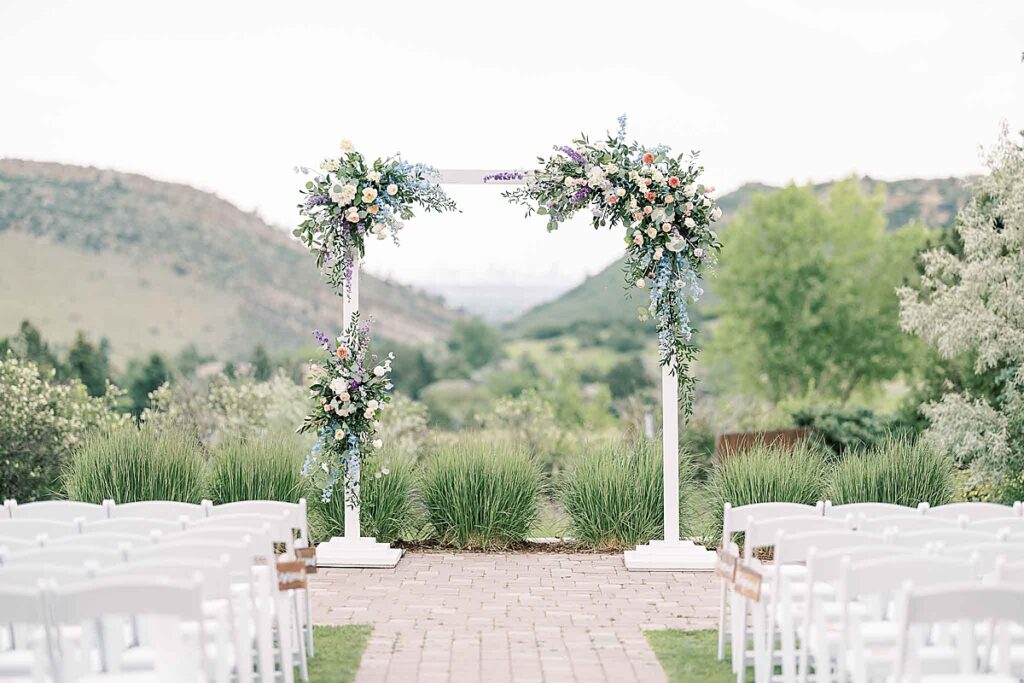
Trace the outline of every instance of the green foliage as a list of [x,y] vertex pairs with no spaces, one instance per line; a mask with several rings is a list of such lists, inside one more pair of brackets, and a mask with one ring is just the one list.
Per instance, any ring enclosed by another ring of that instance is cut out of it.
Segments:
[[448,347],[451,352],[465,360],[471,369],[476,369],[488,364],[499,357],[501,353],[501,336],[496,330],[480,320],[471,319],[456,322],[453,326],[451,335],[448,341]]
[[218,442],[211,450],[206,478],[207,497],[216,504],[250,500],[271,500],[296,502],[305,495],[306,486],[301,471],[305,456],[309,449],[308,441],[291,432],[272,432],[267,434],[246,437],[239,434],[230,435]]
[[[670,630],[646,630],[644,634],[663,669],[670,683],[732,683],[736,678],[727,662],[718,661],[716,652],[717,648],[716,633],[710,630],[704,631],[683,631],[672,629]],[[749,667],[745,679],[746,683],[754,683],[753,669]]]
[[468,380],[460,379],[448,379],[436,382],[420,391],[419,399],[427,406],[432,425],[443,428],[455,429],[464,427],[471,424],[476,415],[487,408],[494,401],[486,388]]
[[825,203],[809,188],[792,186],[771,194],[755,197],[751,207],[741,212],[729,226],[729,249],[723,253],[721,273],[714,285],[720,319],[709,350],[739,386],[777,402],[785,397],[808,394],[817,399],[836,399],[844,403],[854,391],[893,377],[906,366],[910,344],[897,323],[898,303],[894,288],[914,275],[913,254],[927,234],[921,226],[909,226],[887,233],[881,193],[865,196],[854,179],[834,184]]
[[264,381],[269,380],[273,371],[273,366],[268,353],[263,345],[257,345],[253,353],[252,363],[253,373],[253,378],[258,381]]
[[92,435],[71,457],[64,476],[64,486],[69,499],[97,503],[109,498],[119,503],[153,500],[165,500],[198,503],[202,500],[205,459],[203,447],[192,433],[176,430],[156,430],[126,425]]
[[106,392],[108,382],[110,378],[109,345],[105,339],[101,341],[99,345],[94,345],[86,339],[84,333],[79,332],[73,346],[69,349],[67,359],[67,368],[69,375],[79,378],[86,387],[90,395],[96,397],[103,396]]
[[85,386],[76,380],[58,384],[53,368],[41,369],[35,362],[20,360],[10,350],[0,361],[0,481],[0,496],[26,501],[50,497],[59,492],[61,469],[71,451],[92,433],[124,423],[128,418],[114,410],[121,393],[114,386],[101,398],[90,397]]
[[[413,398],[419,398],[422,389],[439,379],[438,371],[427,350],[421,347],[415,347],[398,344],[387,344],[388,348],[396,355],[393,361],[391,377],[396,386],[404,393]],[[370,343],[375,348],[382,345]],[[381,352],[377,351],[382,356],[387,354]]]
[[324,626],[318,625],[313,629],[316,652],[316,657],[309,660],[309,671],[310,683],[350,683],[354,680],[371,633],[371,626],[364,625]]
[[710,476],[706,486],[707,502],[712,540],[717,541],[721,533],[721,512],[726,501],[736,507],[754,503],[775,502],[787,502],[813,504],[822,499],[825,480],[825,466],[823,455],[811,444],[804,442],[791,448],[759,445],[745,452],[727,455],[720,459]]
[[874,448],[862,454],[850,454],[837,464],[829,474],[826,490],[828,498],[835,504],[867,502],[882,502],[915,507],[921,502],[927,502],[934,506],[952,502],[956,491],[955,478],[956,471],[952,459],[929,446],[924,440],[913,440],[907,437],[893,437],[883,441]]
[[[361,531],[364,536],[372,536],[383,542],[417,539],[422,524],[415,503],[413,492],[416,483],[415,470],[411,462],[403,456],[391,457],[391,451],[383,451],[362,463],[360,494],[360,515]],[[340,486],[328,502],[317,499],[311,502],[312,532],[317,540],[323,540],[344,534],[344,494]]]
[[[664,494],[662,453],[656,444],[644,439],[639,439],[629,443],[621,443],[610,448],[588,448],[568,469],[559,488],[559,497],[570,519],[570,535],[590,547],[621,547],[645,543],[664,536],[663,498]],[[685,507],[689,504],[693,470],[688,455],[680,454],[680,504]]]
[[634,355],[617,362],[607,373],[604,379],[609,388],[613,399],[621,399],[632,395],[644,389],[650,388],[653,384],[640,357]]
[[425,461],[420,479],[420,492],[432,538],[457,547],[502,548],[523,541],[538,518],[540,500],[544,487],[539,468],[521,447],[498,441],[475,440],[466,438],[454,444],[441,446]]
[[150,394],[168,382],[170,375],[169,368],[162,355],[153,352],[144,363],[135,362],[130,365],[128,373],[128,395],[131,401],[131,410],[134,415],[140,415],[150,404]]
[[512,442],[524,446],[528,453],[538,461],[545,464],[549,470],[562,444],[564,432],[556,418],[554,406],[547,401],[534,389],[529,389],[517,397],[507,397],[496,400],[492,412],[478,417],[483,426],[488,429],[500,432]]
[[798,411],[793,414],[794,423],[798,427],[810,428],[834,454],[840,455],[848,451],[856,451],[871,447],[886,438],[897,425],[895,419],[876,415],[872,410],[862,407],[841,408],[831,407],[816,407]]

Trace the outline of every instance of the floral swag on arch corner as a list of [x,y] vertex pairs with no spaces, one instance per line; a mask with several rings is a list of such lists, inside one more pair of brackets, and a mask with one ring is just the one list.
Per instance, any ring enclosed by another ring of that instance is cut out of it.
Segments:
[[703,167],[696,165],[697,151],[672,157],[666,145],[649,149],[625,140],[625,116],[621,116],[617,135],[592,143],[584,135],[572,141],[571,146],[555,146],[556,153],[547,159],[539,158],[540,170],[502,172],[488,178],[500,180],[523,179],[526,186],[502,193],[507,200],[527,207],[526,217],[534,213],[547,216],[549,232],[584,208],[589,208],[594,229],[625,225],[627,250],[624,271],[627,287],[649,288],[649,307],[639,309],[641,320],[653,317],[657,327],[660,362],[678,372],[684,410],[689,414],[695,381],[688,369],[697,352],[688,310],[688,298],[697,301],[702,294],[701,276],[704,269],[713,267],[722,244],[712,226],[722,215],[713,197],[714,188],[700,183]]

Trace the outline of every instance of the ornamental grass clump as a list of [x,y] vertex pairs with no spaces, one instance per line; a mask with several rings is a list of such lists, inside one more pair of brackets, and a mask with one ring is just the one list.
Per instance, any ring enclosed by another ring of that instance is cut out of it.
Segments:
[[524,541],[539,516],[539,507],[544,485],[539,466],[520,445],[477,439],[464,439],[454,443],[440,446],[425,462],[420,480],[420,492],[431,537],[441,542],[461,548],[472,547],[486,549],[502,548]]
[[250,500],[272,500],[288,502],[296,502],[305,495],[307,487],[301,471],[305,456],[310,447],[306,439],[288,432],[271,432],[266,434],[249,437],[234,435],[221,439],[212,450],[207,471],[207,496],[216,504]]
[[178,429],[157,430],[126,425],[93,435],[72,455],[64,474],[64,487],[69,499],[97,503],[109,498],[119,503],[153,500],[162,500],[199,503],[203,498],[205,455],[202,445],[192,432]]
[[930,446],[926,440],[901,437],[889,437],[874,448],[862,454],[850,455],[836,465],[829,474],[827,497],[836,505],[849,503],[880,502],[916,507],[920,502],[928,502],[933,506],[953,502],[956,490],[956,468],[951,458]]
[[[570,533],[579,543],[598,548],[615,548],[646,543],[652,539],[664,537],[663,486],[663,466],[661,450],[656,444],[644,438],[607,447],[589,448],[569,467],[559,488],[559,497],[570,519]],[[691,458],[685,454],[680,454],[680,505],[685,508],[691,501],[693,470]]]
[[825,462],[823,453],[810,443],[805,441],[790,447],[758,445],[743,453],[728,454],[720,458],[708,480],[706,493],[711,541],[717,542],[721,534],[723,505],[728,502],[734,507],[755,503],[774,502],[791,502],[812,505],[822,498],[825,479]]
[[[382,542],[388,542],[417,540],[422,523],[414,505],[415,471],[411,460],[391,451],[385,450],[362,464],[359,502],[361,530],[362,536],[371,536]],[[340,493],[324,502],[320,496],[310,501],[312,535],[319,541],[344,534],[344,520],[345,496]]]

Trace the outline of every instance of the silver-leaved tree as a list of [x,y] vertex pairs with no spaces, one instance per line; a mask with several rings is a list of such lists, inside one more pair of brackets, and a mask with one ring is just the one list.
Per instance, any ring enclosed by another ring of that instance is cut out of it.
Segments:
[[1024,149],[1004,126],[999,142],[989,151],[987,162],[991,172],[975,181],[973,199],[958,216],[955,228],[962,250],[934,249],[922,253],[923,274],[919,288],[900,287],[901,325],[906,331],[918,335],[945,359],[972,357],[976,374],[998,371],[1000,391],[984,398],[965,391],[945,393],[941,399],[920,406],[930,425],[925,436],[937,446],[951,453],[962,467],[969,467],[981,485],[995,489],[1002,498],[1018,496],[1024,487],[1021,470],[1024,465]]

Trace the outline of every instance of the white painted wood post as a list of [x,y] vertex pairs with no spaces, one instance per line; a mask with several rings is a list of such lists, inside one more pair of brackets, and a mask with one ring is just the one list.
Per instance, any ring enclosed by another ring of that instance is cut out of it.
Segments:
[[[343,301],[342,305],[344,325],[343,330],[347,331],[353,319],[359,312],[359,285],[360,261],[357,253],[353,252],[352,257],[353,263],[351,280],[347,289],[343,294]],[[358,502],[353,505],[346,494],[345,503],[344,518],[345,538],[350,539],[357,539],[361,537],[360,515],[361,511]],[[361,467],[361,456],[357,456],[351,463],[349,474],[358,497]]]
[[[317,562],[319,566],[334,567],[392,568],[396,566],[405,551],[399,548],[393,548],[387,543],[378,543],[374,537],[361,537],[360,504],[352,505],[345,491],[340,491],[334,495],[345,495],[344,512],[344,536],[333,538],[317,547]],[[359,311],[359,279],[360,263],[358,254],[352,252],[353,268],[351,281],[343,295],[342,309],[344,325],[346,331],[353,318]],[[361,455],[351,462],[350,478],[354,480],[357,492],[361,474]]]
[[679,443],[678,376],[672,373],[671,365],[664,365],[662,371],[663,456],[664,514],[665,540],[666,544],[679,544]]
[[679,408],[678,404],[679,376],[672,372],[673,368],[668,365],[662,367],[662,427],[663,449],[663,502],[664,540],[655,540],[624,553],[626,569],[633,571],[709,571],[713,569],[716,558],[714,553],[688,540],[680,540],[679,529],[680,514],[679,503]]

